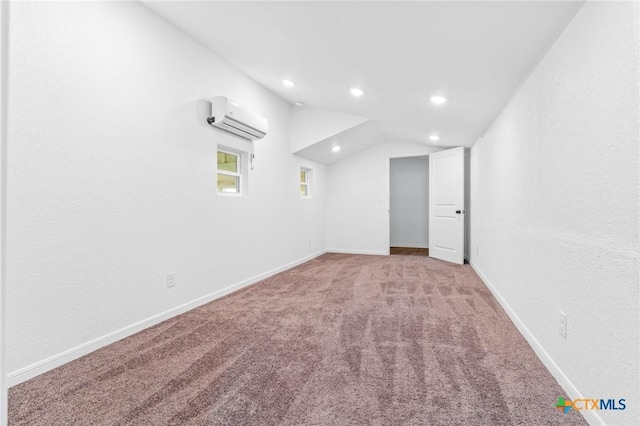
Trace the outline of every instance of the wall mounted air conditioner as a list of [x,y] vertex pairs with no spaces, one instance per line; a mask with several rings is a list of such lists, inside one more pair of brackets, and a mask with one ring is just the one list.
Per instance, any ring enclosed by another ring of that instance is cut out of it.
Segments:
[[211,125],[252,141],[260,139],[266,135],[268,127],[268,123],[267,119],[254,112],[247,109],[223,96],[212,97],[211,103],[212,105],[212,116],[206,120]]

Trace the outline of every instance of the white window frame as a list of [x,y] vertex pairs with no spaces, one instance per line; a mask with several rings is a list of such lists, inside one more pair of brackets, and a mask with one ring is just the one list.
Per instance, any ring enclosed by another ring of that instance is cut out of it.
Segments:
[[302,181],[299,177],[299,182],[298,191],[300,191],[300,186],[302,185],[306,186],[307,192],[306,190],[306,195],[302,195],[302,193],[300,193],[301,198],[312,198],[312,175],[313,173],[311,168],[301,166],[299,171],[299,175],[298,175],[300,178],[300,173],[304,171],[305,173],[306,178],[306,182],[302,182]]
[[[243,184],[243,165],[244,157],[243,153],[225,148],[218,147],[216,154],[216,189],[217,187],[217,179],[219,174],[236,177],[238,178],[238,192],[229,192],[217,191],[218,195],[225,196],[240,196],[244,195]],[[222,153],[235,156],[237,157],[237,172],[233,172],[225,170],[219,170],[217,160],[217,155],[219,152]]]

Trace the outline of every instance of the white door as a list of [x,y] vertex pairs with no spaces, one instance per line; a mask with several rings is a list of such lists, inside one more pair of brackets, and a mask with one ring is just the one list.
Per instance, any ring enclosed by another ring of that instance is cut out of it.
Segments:
[[429,154],[429,256],[439,259],[460,264],[464,263],[464,155],[464,147],[460,147]]

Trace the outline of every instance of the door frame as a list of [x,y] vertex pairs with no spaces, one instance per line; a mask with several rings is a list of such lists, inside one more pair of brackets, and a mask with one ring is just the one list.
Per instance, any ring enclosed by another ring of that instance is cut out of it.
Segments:
[[392,159],[408,158],[423,157],[428,157],[432,153],[438,151],[425,152],[418,153],[406,154],[391,155],[387,156],[386,167],[386,202],[387,211],[386,230],[386,255],[390,255],[390,251],[391,237],[390,233],[391,229],[390,224],[391,219],[390,215],[391,193],[391,186],[390,165]]

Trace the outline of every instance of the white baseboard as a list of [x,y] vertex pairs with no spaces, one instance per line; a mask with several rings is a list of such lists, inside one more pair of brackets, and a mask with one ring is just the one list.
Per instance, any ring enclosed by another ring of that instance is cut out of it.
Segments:
[[[481,279],[497,300],[520,332],[532,348],[538,357],[566,392],[569,399],[582,399],[583,395],[562,371],[513,310],[508,303],[479,268],[475,265],[471,259],[468,259],[470,265]],[[580,412],[589,424],[598,426],[605,425],[605,422],[592,410],[581,410]]]
[[306,262],[326,253],[326,249],[313,254],[237,283],[155,315],[143,320],[97,338],[15,371],[8,374],[7,383],[9,387],[16,385],[90,353],[105,346],[132,335],[161,322],[231,293],[245,287]]
[[388,255],[388,253],[383,251],[372,250],[340,249],[327,249],[328,254],[329,253],[354,254],[373,255]]

